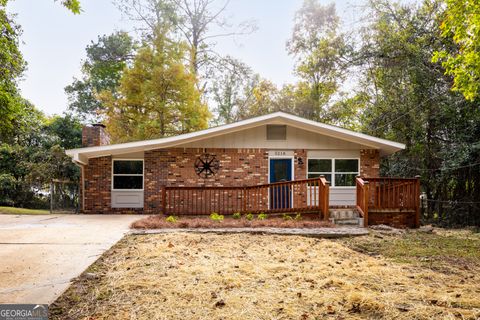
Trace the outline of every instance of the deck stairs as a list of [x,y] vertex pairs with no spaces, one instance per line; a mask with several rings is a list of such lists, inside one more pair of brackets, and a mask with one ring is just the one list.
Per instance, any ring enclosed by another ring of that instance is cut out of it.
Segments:
[[330,216],[329,220],[334,224],[344,226],[350,226],[354,227],[363,226],[363,218],[361,218],[356,208],[349,207],[347,208],[330,208],[329,210]]

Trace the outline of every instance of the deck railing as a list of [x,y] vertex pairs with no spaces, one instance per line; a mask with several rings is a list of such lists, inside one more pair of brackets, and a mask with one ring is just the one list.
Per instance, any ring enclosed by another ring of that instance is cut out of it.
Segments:
[[368,217],[369,211],[388,210],[415,211],[415,226],[419,227],[419,217],[420,185],[419,178],[366,178],[356,177],[356,194],[357,208],[364,219],[364,225],[368,226]]
[[301,212],[321,212],[324,219],[328,219],[329,185],[324,176],[320,178],[281,182],[251,186],[241,186],[226,187],[222,186],[202,187],[163,187],[162,192],[162,213],[170,215],[203,215],[215,212],[222,214],[232,214],[236,212],[266,213]]

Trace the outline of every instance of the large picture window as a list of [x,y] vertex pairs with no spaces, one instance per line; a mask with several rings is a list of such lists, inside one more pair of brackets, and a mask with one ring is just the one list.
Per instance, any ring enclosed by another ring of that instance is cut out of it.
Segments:
[[143,190],[143,160],[113,160],[113,190]]
[[355,178],[359,173],[359,159],[308,159],[307,178],[315,178],[324,175],[327,181],[329,181],[331,186],[344,187],[350,187],[355,186]]

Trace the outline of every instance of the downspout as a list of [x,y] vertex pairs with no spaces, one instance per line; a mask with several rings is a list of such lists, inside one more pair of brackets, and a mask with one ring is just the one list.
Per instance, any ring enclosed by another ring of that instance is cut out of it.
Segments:
[[84,165],[81,163],[76,161],[72,161],[79,167],[80,167],[81,173],[80,181],[81,195],[81,199],[82,199],[80,208],[79,213],[84,211],[85,199],[85,193],[84,174]]

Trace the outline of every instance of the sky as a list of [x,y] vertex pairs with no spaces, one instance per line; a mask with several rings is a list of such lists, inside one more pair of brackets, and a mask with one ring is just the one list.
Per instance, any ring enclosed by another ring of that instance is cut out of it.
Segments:
[[[91,41],[95,41],[99,35],[110,34],[115,31],[122,30],[134,33],[134,24],[122,16],[111,0],[81,0],[83,12],[75,16],[54,0],[11,0],[7,8],[8,12],[17,14],[15,19],[23,28],[21,50],[29,66],[20,83],[21,94],[48,115],[60,114],[67,110],[68,102],[64,89],[76,77],[80,77],[82,60],[85,59],[85,48]],[[249,35],[241,36],[234,39],[228,38],[218,39],[216,49],[220,54],[228,54],[244,62],[263,77],[279,85],[296,81],[293,73],[294,59],[286,53],[285,45],[292,32],[295,11],[300,8],[303,0],[231,0],[225,14],[227,18],[234,22],[254,19],[258,27],[257,31]],[[335,0],[338,13],[347,26],[356,21],[363,0]],[[331,0],[319,0],[323,4],[329,4]]]

